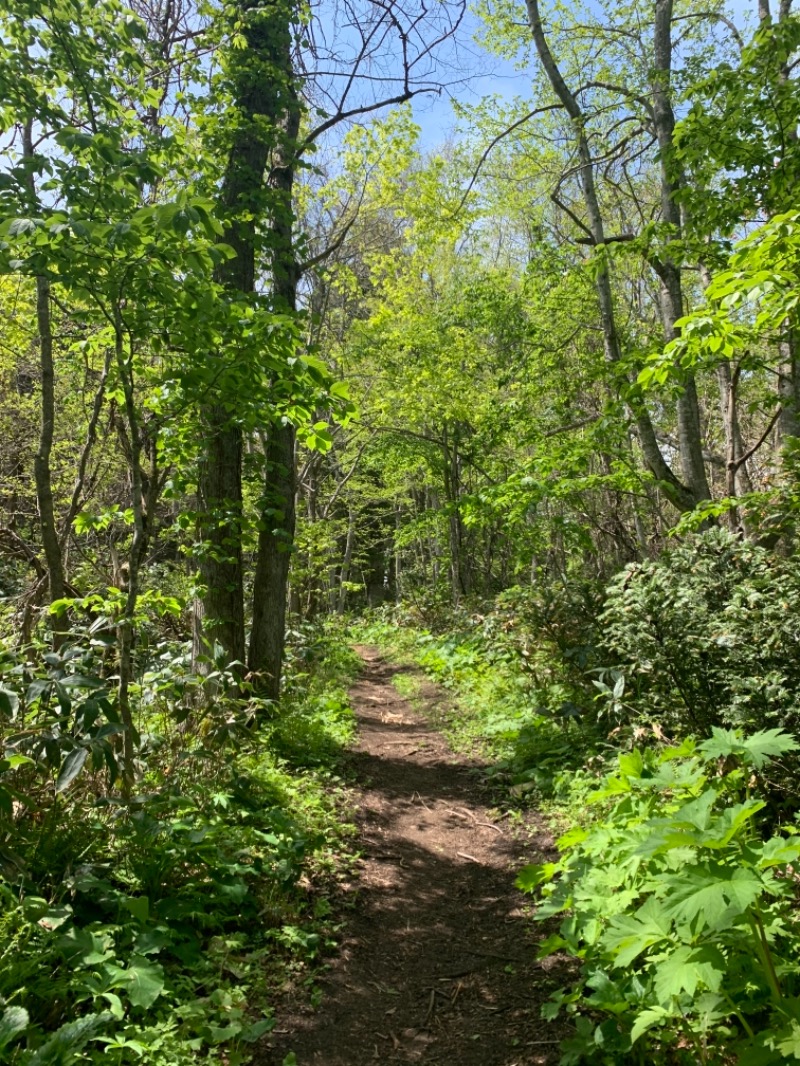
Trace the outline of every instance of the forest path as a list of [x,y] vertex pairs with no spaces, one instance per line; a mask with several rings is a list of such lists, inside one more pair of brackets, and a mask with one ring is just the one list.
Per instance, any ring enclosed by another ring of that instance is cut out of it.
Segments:
[[[548,962],[535,961],[535,939],[544,934],[522,915],[523,898],[513,887],[516,868],[537,858],[536,839],[523,841],[485,808],[478,761],[454,755],[444,738],[392,687],[392,676],[411,668],[387,664],[373,648],[359,647],[365,668],[350,694],[359,725],[359,737],[349,758],[360,786],[357,820],[362,858],[357,901],[338,955],[322,982],[322,1006],[282,1015],[259,1059],[261,1066],[280,1066],[291,1051],[299,1066],[373,1066],[378,1063],[432,1066],[528,1066],[558,1062],[557,1027],[540,1020],[540,1005],[554,985]],[[550,842],[543,832],[538,846],[545,850]]]

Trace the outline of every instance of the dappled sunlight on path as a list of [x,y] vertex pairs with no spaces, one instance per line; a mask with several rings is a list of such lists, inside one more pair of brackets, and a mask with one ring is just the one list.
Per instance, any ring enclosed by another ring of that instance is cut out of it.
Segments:
[[[324,983],[321,1007],[283,1017],[258,1061],[260,1066],[279,1066],[292,1050],[300,1066],[364,1066],[375,1063],[419,1063],[428,1066],[522,1066],[557,1062],[558,1032],[540,1019],[540,1006],[558,982],[558,961],[535,962],[535,938],[543,933],[523,917],[524,900],[513,888],[515,867],[538,858],[536,841],[525,840],[483,806],[482,777],[477,762],[453,755],[443,738],[395,690],[390,682],[398,669],[382,661],[374,649],[360,648],[365,671],[351,693],[361,732],[350,761],[361,789],[358,815],[362,859],[357,901],[338,957]],[[544,833],[538,846],[547,847]]]

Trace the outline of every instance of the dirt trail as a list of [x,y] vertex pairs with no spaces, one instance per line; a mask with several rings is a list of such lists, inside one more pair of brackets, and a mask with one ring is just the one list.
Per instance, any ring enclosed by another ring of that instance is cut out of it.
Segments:
[[529,840],[523,846],[506,823],[493,818],[483,805],[477,762],[453,755],[445,740],[395,691],[390,679],[405,668],[388,665],[374,649],[359,648],[365,667],[350,696],[360,725],[360,738],[350,757],[362,790],[358,813],[363,858],[357,902],[338,956],[324,980],[322,1006],[283,1016],[260,1058],[260,1066],[279,1066],[291,1050],[300,1066],[373,1066],[382,1063],[434,1066],[531,1066],[558,1062],[557,1030],[540,1019],[539,1006],[556,982],[546,963],[536,963],[534,936],[541,935],[521,915],[522,898],[513,888],[514,868],[537,857]]

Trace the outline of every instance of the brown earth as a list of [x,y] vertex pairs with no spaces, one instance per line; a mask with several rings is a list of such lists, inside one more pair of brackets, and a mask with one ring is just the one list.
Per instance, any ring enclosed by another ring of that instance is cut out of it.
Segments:
[[287,1006],[258,1058],[258,1066],[280,1066],[292,1051],[299,1066],[373,1066],[378,1063],[430,1066],[528,1066],[558,1063],[559,1026],[540,1020],[540,1005],[566,977],[555,959],[535,961],[536,942],[545,932],[524,916],[525,898],[513,888],[515,870],[524,863],[544,859],[551,843],[545,832],[534,825],[516,829],[486,807],[486,790],[479,760],[454,755],[444,738],[394,690],[390,679],[405,668],[387,664],[373,648],[358,648],[365,670],[350,694],[359,725],[359,739],[349,758],[359,784],[357,819],[362,857],[357,898],[338,955],[322,982],[323,997],[319,1009]]

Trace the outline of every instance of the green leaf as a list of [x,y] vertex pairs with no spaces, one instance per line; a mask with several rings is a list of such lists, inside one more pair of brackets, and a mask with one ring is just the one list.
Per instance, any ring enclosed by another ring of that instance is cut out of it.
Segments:
[[638,748],[632,752],[623,754],[619,758],[619,766],[621,775],[626,778],[638,779],[641,778],[644,765],[642,753]]
[[553,876],[560,868],[558,864],[550,863],[543,864],[530,864],[520,869],[514,885],[522,891],[531,893],[541,884],[551,880]]
[[87,748],[81,747],[76,747],[69,752],[63,762],[56,783],[55,789],[56,793],[60,793],[66,790],[79,774],[86,760],[89,753]]
[[126,897],[122,902],[122,906],[134,916],[140,923],[144,924],[148,921],[149,915],[149,899],[144,895],[139,897]]
[[759,869],[766,869],[770,867],[789,863],[796,864],[800,858],[800,844],[797,837],[789,840],[779,837],[773,837],[765,842],[758,853],[757,865]]
[[26,1062],[26,1066],[69,1066],[89,1041],[95,1037],[112,1017],[108,1011],[101,1014],[88,1015],[64,1025],[39,1048]]
[[101,995],[109,1005],[110,1012],[117,1021],[122,1021],[124,1017],[124,1008],[119,996],[112,992],[106,992]]
[[776,1043],[777,1048],[786,1059],[800,1059],[800,1024],[796,1019],[792,1019],[789,1029],[781,1032]]
[[9,222],[7,229],[8,235],[12,237],[21,235],[35,233],[37,226],[36,221],[32,219],[16,218]]
[[126,973],[126,979],[130,1001],[135,1006],[147,1009],[159,998],[165,987],[164,971],[162,966],[142,956],[133,955],[130,960]]
[[708,926],[713,929],[723,928],[733,917],[743,914],[764,890],[764,883],[756,872],[747,868],[731,868],[714,864],[692,868],[675,875],[665,877],[663,883],[666,890],[665,913],[675,920],[692,923],[697,932]]
[[4,769],[12,770],[24,765],[35,765],[34,760],[26,756],[19,754],[14,754],[3,760],[4,765]]
[[795,738],[778,728],[760,731],[745,739],[738,730],[726,730],[715,727],[712,730],[712,737],[706,740],[698,747],[709,758],[726,758],[732,756],[738,756],[758,770],[777,757],[788,752],[798,750],[800,746]]
[[621,914],[612,917],[601,939],[601,945],[614,955],[614,966],[626,968],[646,949],[664,940],[670,935],[672,924],[661,904],[652,896],[634,915]]
[[61,683],[64,688],[75,688],[98,689],[106,687],[106,683],[99,678],[75,674],[62,679]]
[[745,739],[744,746],[747,759],[757,770],[779,756],[792,751],[797,751],[800,746],[795,738],[789,734],[777,728],[764,731],[760,731]]
[[48,907],[45,913],[40,916],[36,919],[38,924],[43,928],[49,931],[54,931],[60,928],[68,922],[73,917],[73,909],[70,904],[58,907]]
[[670,1012],[662,1007],[658,1006],[643,1011],[637,1016],[630,1034],[631,1043],[635,1043],[643,1034],[660,1023],[665,1019],[670,1017]]
[[29,1023],[29,1014],[23,1007],[11,1006],[5,1009],[0,1019],[0,1050],[4,1048],[26,1029]]
[[560,837],[555,844],[562,853],[569,848],[574,847],[584,842],[589,836],[589,832],[585,828],[578,826],[574,826]]
[[3,686],[0,686],[0,714],[5,715],[13,720],[16,716],[19,708],[19,697],[15,692]]
[[720,988],[726,969],[725,959],[720,951],[709,944],[698,947],[682,946],[665,958],[660,958],[655,965],[655,992],[662,1004],[669,1004],[672,998],[685,992],[693,996],[699,986],[715,991]]
[[240,1034],[240,1039],[248,1043],[254,1043],[262,1036],[273,1029],[275,1025],[275,1018],[265,1018],[261,1020],[243,1028]]

